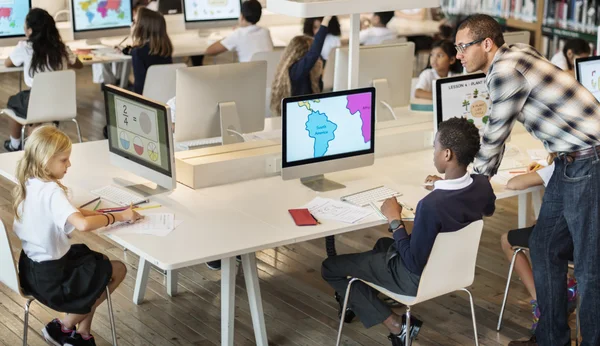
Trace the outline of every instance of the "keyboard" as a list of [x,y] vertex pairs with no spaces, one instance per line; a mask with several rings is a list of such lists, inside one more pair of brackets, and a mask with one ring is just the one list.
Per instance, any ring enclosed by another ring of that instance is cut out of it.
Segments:
[[175,143],[175,147],[180,150],[189,150],[196,147],[205,147],[210,146],[221,145],[222,143],[222,138],[220,137],[211,137],[213,138],[200,139],[181,142],[177,142]]
[[147,198],[141,196],[130,192],[124,189],[114,186],[110,185],[91,191],[91,193],[100,197],[100,198],[122,206],[127,206],[133,204],[143,203],[148,201]]
[[341,200],[361,207],[393,197],[402,196],[399,192],[384,186],[380,186],[375,188],[363,191],[353,194],[341,197]]

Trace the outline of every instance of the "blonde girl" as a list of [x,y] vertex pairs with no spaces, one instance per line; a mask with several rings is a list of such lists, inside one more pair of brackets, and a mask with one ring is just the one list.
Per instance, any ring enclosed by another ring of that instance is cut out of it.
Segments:
[[139,220],[140,215],[131,209],[112,214],[103,214],[76,208],[69,201],[67,188],[60,182],[70,166],[71,141],[64,133],[52,126],[42,126],[33,131],[25,145],[24,154],[18,164],[16,175],[18,183],[13,193],[13,206],[15,217],[13,228],[22,243],[22,250],[19,261],[19,273],[21,285],[25,292],[52,309],[66,313],[63,319],[56,318],[47,324],[42,331],[44,338],[52,345],[80,346],[95,345],[91,330],[92,319],[96,308],[106,298],[105,291],[107,286],[112,293],[122,281],[126,273],[126,267],[122,262],[110,260],[102,254],[91,250],[84,244],[68,244],[73,230],[90,231],[118,222]]

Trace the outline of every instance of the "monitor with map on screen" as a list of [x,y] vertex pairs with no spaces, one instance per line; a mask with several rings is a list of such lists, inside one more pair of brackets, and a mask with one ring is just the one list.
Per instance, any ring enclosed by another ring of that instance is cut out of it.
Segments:
[[25,39],[25,34],[24,29],[25,19],[31,7],[31,0],[19,0],[17,1],[0,1],[0,46],[4,47],[8,47],[16,45],[20,41]]
[[303,184],[316,191],[325,191],[345,187],[324,178],[322,174],[372,165],[374,161],[375,95],[375,87],[365,88],[320,94],[286,98],[282,100],[282,178],[287,180],[300,178]]
[[105,37],[128,35],[132,24],[132,11],[131,0],[71,0],[70,2],[72,17],[72,23],[73,35],[75,40],[84,39],[95,39]]
[[183,7],[185,26],[187,30],[196,29],[206,29],[218,27],[227,27],[236,25],[241,13],[241,6],[242,0],[183,0]]

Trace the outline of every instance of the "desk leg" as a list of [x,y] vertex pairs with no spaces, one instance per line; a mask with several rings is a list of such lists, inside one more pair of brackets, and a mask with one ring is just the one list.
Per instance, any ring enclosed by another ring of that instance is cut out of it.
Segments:
[[528,194],[519,194],[518,197],[518,228],[522,228],[526,227],[527,217],[527,209],[528,197],[527,199]]
[[120,81],[120,85],[118,85],[122,88],[126,88],[127,86],[129,75],[129,65],[130,67],[129,61],[124,61],[122,64]]
[[174,297],[177,293],[178,273],[176,270],[167,270],[166,277],[167,275],[167,292],[170,297]]
[[235,287],[236,261],[235,256],[221,260],[221,337],[222,339],[221,346],[233,346],[235,313]]
[[137,306],[143,302],[148,281],[151,264],[147,261],[144,258],[140,257],[133,297],[133,301]]
[[255,253],[251,253],[242,255],[242,263],[248,297],[252,318],[256,342],[257,345],[262,346],[268,346],[268,340],[265,326],[264,315],[261,296],[256,261]]
[[539,218],[539,214],[541,209],[542,202],[541,191],[540,190],[532,192],[532,199],[533,209],[536,220]]

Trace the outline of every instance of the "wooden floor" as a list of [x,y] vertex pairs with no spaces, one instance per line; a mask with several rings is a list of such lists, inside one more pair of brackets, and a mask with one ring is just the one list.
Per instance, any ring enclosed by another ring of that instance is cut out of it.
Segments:
[[[137,272],[138,257],[104,238],[92,233],[74,232],[73,242],[83,242],[93,249],[126,263],[128,271],[126,279],[113,296],[120,345],[220,345],[220,277],[218,271],[211,271],[204,264],[180,270],[179,293],[174,299],[166,295],[164,274],[152,269],[144,303],[138,306],[132,303],[133,289]],[[259,275],[268,337],[271,345],[334,345],[337,331],[337,307],[332,290],[320,277],[320,265],[325,256],[324,240],[311,241],[257,252]],[[486,219],[478,257],[475,282],[470,288],[474,296],[480,345],[505,345],[511,340],[528,336],[528,329],[531,323],[529,297],[522,284],[514,277],[501,333],[496,332],[496,325],[507,275],[508,264],[500,250],[499,240],[502,233],[516,226],[516,199],[498,202],[495,216]],[[414,345],[474,345],[468,296],[464,293],[458,292],[415,306],[411,311],[425,322]],[[91,83],[91,72],[88,68],[77,72],[78,92],[78,116],[85,141],[101,139],[104,122],[104,108],[99,86]],[[21,344],[23,320],[23,299],[0,283],[0,345],[12,346]],[[251,345],[255,344],[242,270],[237,275],[235,345]],[[383,226],[336,236],[338,252],[347,253],[369,250],[378,238],[390,235]],[[344,326],[344,345],[389,345],[385,328],[378,326],[367,330],[358,321]],[[59,314],[34,302],[31,309],[29,345],[46,345],[40,332],[44,324]],[[97,312],[92,329],[98,345],[110,345],[110,330],[105,303]],[[10,228],[13,219],[10,191],[14,185],[7,180],[0,177],[0,216]],[[4,101],[18,90],[18,75],[3,74],[0,83],[0,99]],[[0,139],[8,138],[7,119],[0,117]],[[76,136],[73,124],[65,124],[61,127],[76,141]],[[10,233],[16,257],[20,251],[20,242]]]

